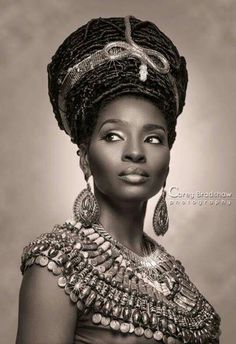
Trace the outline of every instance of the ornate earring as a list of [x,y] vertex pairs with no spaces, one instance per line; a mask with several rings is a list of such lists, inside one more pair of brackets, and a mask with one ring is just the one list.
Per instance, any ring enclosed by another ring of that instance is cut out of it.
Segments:
[[89,184],[88,180],[86,180],[87,184],[87,188],[83,189],[77,197],[74,203],[73,210],[74,215],[74,219],[76,222],[80,222],[84,227],[89,227],[93,224],[98,222],[100,215],[100,211],[98,203],[94,195],[91,190],[90,184]]
[[162,235],[162,236],[166,233],[168,229],[169,221],[168,215],[167,206],[165,198],[166,197],[165,184],[164,184],[161,196],[155,208],[153,218],[153,227],[155,232],[158,236]]

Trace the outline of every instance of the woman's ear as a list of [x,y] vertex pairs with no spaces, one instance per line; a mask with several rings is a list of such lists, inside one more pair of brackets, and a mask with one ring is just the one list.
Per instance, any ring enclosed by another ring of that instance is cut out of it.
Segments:
[[84,174],[86,181],[88,180],[91,175],[91,172],[89,164],[88,155],[88,145],[84,143],[79,145],[79,150],[80,162],[80,166]]

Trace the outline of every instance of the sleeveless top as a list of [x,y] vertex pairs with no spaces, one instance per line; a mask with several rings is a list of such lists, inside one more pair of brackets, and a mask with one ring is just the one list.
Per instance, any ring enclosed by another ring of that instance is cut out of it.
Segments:
[[164,248],[145,234],[154,250],[148,257],[140,257],[124,247],[118,247],[115,242],[107,232],[102,232],[96,225],[86,229],[80,224],[67,221],[62,225],[56,225],[51,232],[42,234],[28,245],[24,249],[21,260],[21,270],[23,275],[27,268],[34,264],[47,268],[50,272],[58,277],[58,287],[62,288],[77,308],[78,315],[74,340],[74,344],[143,343],[152,344],[156,343],[177,344],[185,343],[198,344],[219,344],[220,328],[220,318],[212,306],[191,282],[179,260],[168,254]]

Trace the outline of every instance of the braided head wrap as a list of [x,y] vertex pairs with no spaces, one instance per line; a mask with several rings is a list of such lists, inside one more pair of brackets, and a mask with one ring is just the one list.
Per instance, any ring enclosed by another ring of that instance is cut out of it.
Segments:
[[58,49],[47,67],[48,73],[49,95],[59,127],[71,136],[71,141],[78,145],[84,142],[88,142],[94,128],[99,110],[104,104],[123,94],[133,94],[148,98],[154,102],[163,113],[167,122],[169,148],[173,145],[176,135],[175,129],[177,118],[183,110],[188,79],[185,57],[180,56],[175,46],[169,38],[157,28],[155,24],[148,21],[142,21],[132,16],[127,17],[97,18],[90,21],[68,36]]

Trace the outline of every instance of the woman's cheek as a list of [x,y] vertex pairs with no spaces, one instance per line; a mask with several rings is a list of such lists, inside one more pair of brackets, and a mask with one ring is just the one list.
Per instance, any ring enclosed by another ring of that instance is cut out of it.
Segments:
[[98,182],[104,180],[108,182],[110,174],[111,176],[115,167],[115,157],[114,152],[112,152],[108,149],[102,149],[91,147],[90,151],[89,152],[89,163],[91,172]]
[[155,182],[160,182],[157,184],[162,185],[164,182],[165,178],[166,178],[170,160],[170,155],[169,151],[164,151],[163,153],[158,156],[160,157],[153,157],[153,159],[151,161],[153,162],[151,170],[153,171],[154,181]]

